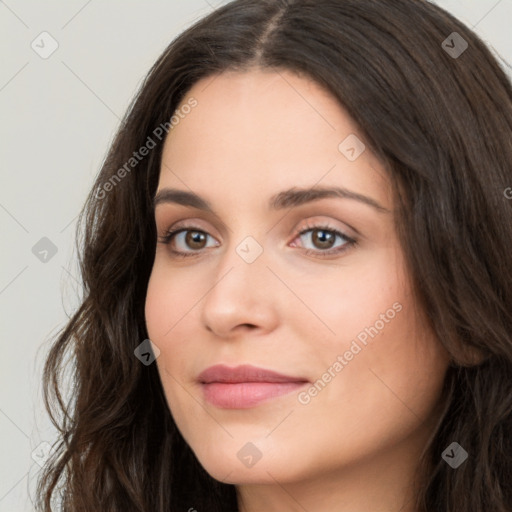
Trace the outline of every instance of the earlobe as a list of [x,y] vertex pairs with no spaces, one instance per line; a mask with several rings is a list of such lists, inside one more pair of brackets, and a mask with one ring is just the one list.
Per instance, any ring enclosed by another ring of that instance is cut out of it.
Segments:
[[479,366],[490,358],[491,354],[485,352],[478,348],[464,344],[459,347],[458,353],[454,356],[452,358],[450,365],[455,367],[459,366],[468,367]]

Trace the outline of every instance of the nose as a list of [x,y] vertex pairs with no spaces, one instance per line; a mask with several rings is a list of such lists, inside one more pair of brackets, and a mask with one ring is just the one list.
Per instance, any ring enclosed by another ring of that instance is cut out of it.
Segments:
[[268,332],[274,329],[278,321],[277,306],[277,294],[274,289],[280,284],[278,280],[268,267],[269,262],[264,251],[251,261],[260,250],[253,240],[229,248],[219,261],[212,279],[211,287],[202,301],[202,308],[201,319],[206,329],[223,338],[232,338],[250,331]]

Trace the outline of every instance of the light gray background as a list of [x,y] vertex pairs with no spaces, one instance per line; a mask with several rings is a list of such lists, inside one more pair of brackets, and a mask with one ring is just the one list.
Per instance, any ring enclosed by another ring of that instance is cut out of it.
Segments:
[[[0,216],[2,243],[0,281],[0,295],[2,348],[0,362],[0,512],[21,512],[34,510],[29,498],[44,460],[46,443],[52,443],[56,436],[42,405],[40,380],[43,362],[52,336],[61,329],[78,304],[79,290],[74,238],[77,216],[122,116],[141,81],[154,61],[173,38],[196,20],[225,2],[220,0],[152,1],[92,0],[14,1],[0,2],[0,31],[3,35],[0,72],[1,166]],[[502,65],[511,75],[512,41],[510,34],[512,0],[437,0],[439,4],[474,29],[503,60]],[[59,251],[44,263],[33,254],[32,247],[43,237],[49,238]],[[41,58],[31,47],[32,40],[48,50],[50,42],[41,43],[38,36],[45,30],[58,42],[58,49],[47,59]]]

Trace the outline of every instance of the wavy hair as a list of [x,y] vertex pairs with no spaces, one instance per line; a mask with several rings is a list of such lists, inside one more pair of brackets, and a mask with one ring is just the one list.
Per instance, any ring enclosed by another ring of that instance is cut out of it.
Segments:
[[[437,337],[453,357],[443,387],[444,411],[423,457],[418,462],[421,485],[415,501],[418,512],[508,512],[512,511],[512,166],[512,89],[510,80],[490,50],[475,33],[443,9],[424,0],[236,0],[212,12],[179,35],[156,61],[127,111],[81,213],[76,233],[83,292],[79,307],[53,341],[44,368],[44,402],[51,419],[60,432],[52,455],[40,476],[37,489],[37,511],[50,512],[54,505],[66,512],[163,512],[189,510],[192,502],[200,512],[237,511],[236,487],[214,480],[200,464],[173,422],[155,365],[144,366],[134,355],[134,350],[147,336],[144,312],[145,296],[155,254],[156,236],[153,201],[159,178],[163,139],[128,173],[119,172],[160,125],[164,127],[196,81],[227,71],[246,71],[256,67],[277,71],[286,69],[310,78],[325,87],[351,115],[367,145],[385,166],[396,198],[396,227],[419,305],[424,310]],[[460,467],[452,470],[440,455],[455,440],[470,454]],[[67,354],[73,364],[68,399],[63,394]],[[455,32],[469,45],[461,55],[453,54]]]

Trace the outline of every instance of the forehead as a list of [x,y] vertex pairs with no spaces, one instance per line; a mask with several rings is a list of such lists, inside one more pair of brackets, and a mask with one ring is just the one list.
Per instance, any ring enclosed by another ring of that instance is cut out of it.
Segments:
[[[309,187],[316,185],[339,185],[375,193],[387,185],[386,175],[380,164],[366,148],[355,161],[350,161],[340,149],[340,143],[355,137],[363,139],[356,125],[336,98],[314,81],[284,70],[273,71],[255,69],[244,72],[226,72],[198,81],[186,95],[176,112],[193,97],[198,105],[186,114],[181,114],[179,123],[172,128],[165,142],[159,188],[187,185],[194,189],[215,189],[220,184],[232,190],[234,186],[242,193],[258,193],[270,196],[272,191],[292,186]],[[386,202],[381,194],[381,202]]]

